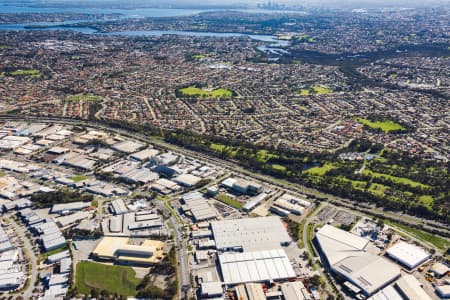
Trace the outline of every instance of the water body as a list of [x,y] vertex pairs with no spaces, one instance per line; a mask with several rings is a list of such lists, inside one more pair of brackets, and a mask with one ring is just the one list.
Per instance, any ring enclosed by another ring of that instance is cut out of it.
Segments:
[[[257,47],[258,51],[279,55],[289,53],[281,47],[289,46],[289,42],[280,40],[273,36],[269,35],[254,35],[238,33],[197,32],[193,31],[161,30],[137,31],[129,31],[102,33],[98,32],[95,28],[84,26],[75,26],[75,24],[85,22],[89,20],[69,20],[61,22],[43,22],[8,24],[0,25],[0,30],[12,30],[16,31],[29,30],[69,30],[85,34],[113,35],[128,36],[151,36],[174,35],[209,37],[236,37],[245,36],[258,41],[268,42],[268,44]],[[85,8],[41,7],[0,4],[0,13],[73,13],[96,14],[120,14],[120,18],[170,17],[181,16],[187,16],[213,10],[199,9],[164,9],[154,8],[132,9]],[[248,9],[246,10],[236,10],[238,11],[252,13],[279,13],[306,14],[302,11],[277,11],[254,9]],[[98,20],[95,22],[102,22],[108,20]]]
[[92,14],[121,14],[125,18],[133,18],[156,17],[163,17],[186,16],[200,13],[209,10],[191,9],[168,9],[150,8],[128,9],[93,8],[78,8],[70,7],[66,8],[62,7],[45,7],[23,6],[8,5],[6,4],[0,4],[0,12],[3,13],[69,13]]

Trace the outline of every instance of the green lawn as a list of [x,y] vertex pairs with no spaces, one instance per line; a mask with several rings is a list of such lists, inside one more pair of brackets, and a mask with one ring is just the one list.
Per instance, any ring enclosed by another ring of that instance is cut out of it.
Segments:
[[434,202],[434,200],[432,196],[430,195],[423,195],[419,196],[419,201],[425,206],[431,209],[432,209]]
[[391,131],[400,130],[404,130],[407,128],[405,128],[401,125],[392,121],[387,120],[383,121],[371,121],[367,119],[361,118],[357,118],[356,120],[362,124],[367,126],[373,129],[381,129],[383,132],[388,133]]
[[267,150],[259,150],[256,154],[257,161],[258,160],[262,162],[266,162],[271,158],[279,157],[277,155],[269,153]]
[[56,249],[54,249],[50,251],[40,254],[39,257],[42,260],[46,259],[48,256],[62,252],[69,249],[69,245],[67,243],[66,245]]
[[120,266],[114,265],[114,266],[93,262],[85,261],[77,263],[76,280],[76,286],[79,293],[87,295],[94,288],[100,290],[108,290],[111,294],[115,293],[126,296],[134,296],[136,293],[136,287],[140,282],[141,280],[137,278],[134,270],[128,266]]
[[191,59],[197,60],[201,60],[207,57],[207,55],[205,54],[197,54],[190,56],[193,58]]
[[286,171],[286,167],[282,165],[276,164],[272,164],[271,167],[276,170],[282,171]]
[[305,172],[312,175],[322,176],[325,175],[326,172],[334,168],[333,164],[327,163],[322,166],[318,167],[314,167],[307,170]]
[[23,70],[19,69],[10,73],[10,75],[14,76],[18,76],[34,78],[40,78],[42,75],[41,71],[34,69],[27,69]]
[[215,151],[221,152],[222,151],[226,148],[226,146],[222,144],[216,144],[212,143],[210,146],[211,149]]
[[386,188],[386,186],[380,184],[374,183],[372,183],[369,188],[369,192],[377,196],[384,196]]
[[396,223],[386,220],[385,219],[385,223],[395,228],[396,227],[410,234],[419,240],[427,242],[433,245],[440,250],[445,252],[450,246],[450,240],[447,239],[418,229],[409,227],[409,226]]
[[316,41],[316,39],[308,35],[298,35],[296,36],[295,37],[295,38],[298,42],[303,43],[315,43]]
[[326,87],[322,86],[313,86],[308,89],[301,89],[299,92],[299,94],[304,96],[314,94],[320,95],[329,94],[333,92],[332,90]]
[[233,91],[223,88],[210,89],[204,88],[198,88],[194,86],[190,86],[190,87],[183,88],[178,91],[182,94],[182,95],[190,97],[195,96],[193,97],[212,98],[229,98],[233,96]]
[[100,101],[102,99],[100,96],[96,96],[92,94],[88,93],[90,94],[81,94],[73,95],[66,97],[65,101],[70,101],[77,102],[81,101],[94,102]]
[[70,179],[76,182],[78,182],[89,179],[90,177],[83,175],[77,175],[71,178]]
[[224,194],[218,194],[216,197],[217,200],[222,202],[228,205],[237,209],[242,209],[243,207],[243,205],[238,201],[232,198],[231,197]]
[[430,186],[412,180],[407,178],[393,176],[391,175],[381,173],[377,173],[372,171],[368,169],[365,169],[363,174],[378,178],[383,178],[391,181],[397,183],[408,185],[412,187],[430,188],[428,187]]

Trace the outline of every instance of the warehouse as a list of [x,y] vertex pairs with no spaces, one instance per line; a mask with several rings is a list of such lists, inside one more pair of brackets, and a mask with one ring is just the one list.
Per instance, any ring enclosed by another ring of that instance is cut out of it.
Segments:
[[229,250],[246,251],[263,250],[276,249],[290,244],[291,240],[284,226],[279,217],[273,216],[268,217],[250,218],[243,219],[225,220],[212,222],[211,226],[216,244],[217,250]]
[[90,206],[90,202],[73,202],[69,203],[65,203],[57,204],[53,205],[52,210],[51,208],[51,213],[60,214],[60,215],[67,214],[78,211],[80,211]]
[[146,240],[140,245],[132,245],[129,238],[121,237],[104,237],[93,251],[93,255],[97,258],[103,260],[110,260],[139,265],[149,265],[157,263],[163,258],[163,250],[164,242],[153,240]]
[[134,141],[128,140],[127,141],[123,141],[113,145],[111,148],[118,151],[130,154],[131,153],[135,152],[141,148],[145,146],[144,145]]
[[111,211],[116,215],[124,214],[124,213],[128,212],[128,210],[123,200],[121,199],[117,199],[112,201],[111,200],[110,205]]
[[262,193],[248,200],[246,204],[244,205],[243,209],[246,211],[250,211],[252,210],[263,201],[267,199],[269,196],[270,195],[266,193]]
[[202,298],[220,297],[223,295],[223,291],[222,284],[219,282],[203,282],[205,283],[201,283],[201,292]]
[[195,222],[201,222],[207,220],[214,219],[217,217],[216,212],[209,204],[206,198],[204,198],[202,194],[198,192],[193,192],[183,196],[181,199],[184,204],[182,207],[183,212],[188,215],[189,215],[193,218]]
[[257,283],[247,283],[244,285],[240,285],[236,286],[235,290],[237,298],[240,300],[266,300],[267,298],[264,292],[264,290],[261,284]]
[[413,269],[422,264],[430,258],[430,254],[421,248],[417,246],[401,241],[396,244],[387,250],[387,255],[402,265],[409,269]]
[[408,299],[432,300],[432,299],[429,295],[428,296],[422,287],[422,285],[413,275],[409,274],[403,276],[399,279],[396,281],[395,286],[398,292],[406,299]]
[[400,275],[400,268],[386,259],[372,254],[365,251],[368,240],[329,225],[324,225],[316,234],[316,240],[332,271],[347,279],[353,285],[357,287],[352,289],[355,294],[362,293],[366,296],[372,295],[397,279]]
[[131,183],[135,183],[144,184],[157,180],[159,177],[158,173],[153,172],[146,168],[135,168],[125,173],[120,176],[120,178],[127,182]]
[[140,151],[131,155],[130,157],[134,159],[143,162],[141,161],[146,161],[154,157],[159,154],[159,151],[155,149],[151,148],[147,148],[147,149]]
[[438,263],[433,264],[429,270],[430,272],[434,273],[435,277],[440,278],[444,277],[449,271],[450,270],[448,266],[440,262],[436,262]]
[[201,180],[201,178],[191,174],[182,174],[173,179],[173,181],[174,181],[181,185],[185,187],[192,187],[199,183]]
[[254,251],[242,253],[222,253],[218,257],[224,284],[229,285],[251,282],[269,282],[288,279],[297,277],[293,269],[288,257],[283,249],[274,249],[276,250]]
[[0,274],[0,289],[11,289],[16,288],[22,284],[25,279],[23,272],[19,271],[20,272],[9,272]]
[[87,211],[82,211],[74,214],[60,217],[56,218],[55,221],[60,226],[64,228],[65,227],[73,225],[79,221],[80,221],[88,217],[89,217],[90,213]]

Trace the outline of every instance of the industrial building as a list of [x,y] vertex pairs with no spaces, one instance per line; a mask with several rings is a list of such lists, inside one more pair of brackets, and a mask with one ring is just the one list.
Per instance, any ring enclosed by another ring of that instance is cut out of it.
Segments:
[[298,215],[300,215],[312,204],[307,201],[293,196],[286,193],[276,200],[271,208],[271,211],[280,215],[285,216],[291,213]]
[[390,248],[386,252],[388,256],[402,265],[409,269],[413,269],[417,267],[422,264],[429,259],[431,255],[423,249],[419,247],[412,244],[407,243],[403,241],[401,241],[396,244]]
[[151,265],[159,262],[163,257],[163,250],[164,242],[153,240],[145,240],[142,244],[136,245],[131,244],[131,239],[124,237],[104,237],[93,251],[94,257],[101,260],[109,260],[136,265]]
[[288,279],[296,277],[296,274],[284,250],[282,249],[273,249],[275,250],[252,251],[247,251],[243,253],[223,253],[218,256],[221,272],[223,279],[223,283],[227,285],[232,285],[250,282],[269,282]]
[[323,255],[326,259],[331,271],[345,278],[349,283],[343,285],[356,294],[362,293],[366,296],[372,295],[397,279],[400,275],[400,268],[385,258],[366,252],[365,249],[368,243],[368,240],[330,225],[324,225],[316,234],[316,240]]
[[243,285],[239,285],[235,287],[235,294],[236,292],[237,299],[244,300],[266,300],[267,298],[264,292],[262,285],[258,283],[247,283]]
[[69,203],[65,203],[57,204],[53,205],[52,210],[51,208],[51,213],[63,215],[72,213],[78,211],[80,211],[86,208],[90,207],[90,202],[73,202]]
[[405,299],[412,299],[429,300],[433,300],[424,290],[421,285],[422,285],[413,275],[409,274],[408,275],[404,275],[395,282],[395,287],[400,294]]
[[145,149],[136,153],[130,155],[130,157],[138,161],[146,161],[153,158],[154,157],[159,154],[159,151],[155,149],[151,148],[146,148],[148,149]]
[[217,249],[220,250],[246,251],[267,250],[276,249],[290,244],[292,239],[289,236],[285,227],[279,217],[273,216],[265,217],[239,219],[215,221],[211,223],[211,226]]
[[261,184],[254,182],[249,181],[239,178],[228,178],[222,182],[221,186],[226,188],[232,192],[239,194],[256,195],[263,191],[263,187]]
[[189,188],[194,186],[201,181],[201,178],[191,174],[182,174],[173,179],[173,181],[181,185],[182,186],[187,187]]
[[215,209],[211,207],[207,201],[200,192],[192,192],[184,195],[181,199],[182,203],[183,203],[182,207],[183,213],[192,217],[195,222],[200,222],[208,220],[215,219],[217,216]]
[[129,140],[125,140],[127,141],[124,141],[114,144],[111,148],[118,151],[130,154],[131,153],[135,152],[144,146],[143,144],[133,141]]
[[123,214],[128,212],[128,209],[125,204],[123,200],[124,199],[117,199],[110,202],[110,208],[113,214],[118,215]]
[[202,283],[201,284],[201,293],[202,299],[205,298],[213,298],[220,297],[223,295],[223,291],[222,284],[219,282],[204,282]]
[[431,272],[435,275],[436,278],[441,278],[448,274],[450,270],[450,268],[446,265],[440,262],[436,262],[438,263],[433,264],[429,270]]

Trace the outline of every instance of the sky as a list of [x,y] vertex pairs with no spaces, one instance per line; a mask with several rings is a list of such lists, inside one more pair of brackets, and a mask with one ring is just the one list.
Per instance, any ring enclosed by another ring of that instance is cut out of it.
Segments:
[[[33,2],[49,4],[49,3],[68,4],[72,6],[89,4],[91,6],[110,4],[116,5],[139,6],[169,6],[173,5],[180,6],[231,6],[236,5],[238,6],[247,5],[256,7],[257,4],[266,3],[270,0],[76,0],[15,0],[11,1],[5,0],[0,0],[0,3],[4,4],[21,2],[28,3]],[[281,4],[285,4],[291,6],[319,7],[342,8],[355,8],[410,7],[422,7],[433,6],[450,5],[450,0],[271,0],[272,3]]]

